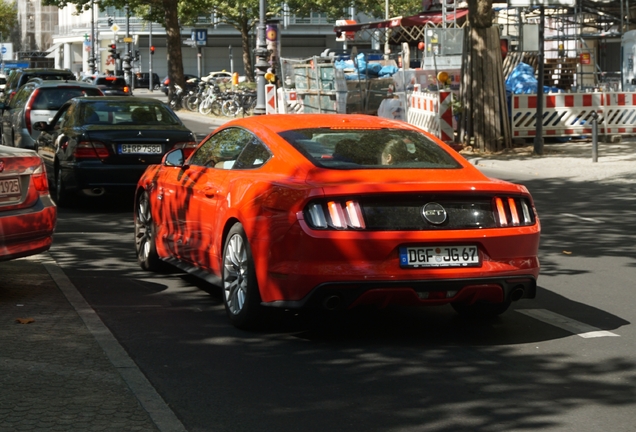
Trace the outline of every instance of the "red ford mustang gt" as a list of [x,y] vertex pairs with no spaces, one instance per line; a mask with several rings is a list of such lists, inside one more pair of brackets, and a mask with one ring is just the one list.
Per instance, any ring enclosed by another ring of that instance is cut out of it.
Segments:
[[8,260],[36,254],[48,250],[52,242],[52,236],[56,223],[57,209],[49,194],[49,188],[44,165],[41,159],[34,151],[4,146],[0,146],[0,261]]
[[450,304],[460,313],[480,316],[499,315],[515,300],[535,297],[539,269],[538,252],[540,227],[531,196],[526,187],[488,178],[441,141],[408,124],[367,115],[262,115],[234,120],[213,132],[188,156],[180,148],[166,154],[161,165],[149,166],[137,185],[135,213],[136,251],[141,268],[155,270],[165,261],[222,286],[228,319],[239,328],[255,327],[264,307],[345,309],[365,304]]

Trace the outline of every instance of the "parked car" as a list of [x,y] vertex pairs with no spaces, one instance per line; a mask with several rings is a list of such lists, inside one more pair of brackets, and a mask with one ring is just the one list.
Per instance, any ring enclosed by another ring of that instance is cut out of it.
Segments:
[[227,82],[231,81],[232,76],[231,73],[224,71],[213,71],[208,74],[208,75],[201,78],[202,81],[208,82],[211,80],[216,83],[221,82]]
[[33,149],[40,132],[32,128],[33,124],[39,121],[47,121],[54,116],[60,107],[68,100],[74,97],[87,96],[99,96],[103,95],[102,91],[94,85],[75,81],[45,81],[39,78],[34,78],[20,88],[9,104],[0,103],[0,110],[2,110],[2,145]]
[[6,103],[10,102],[13,97],[20,88],[30,80],[33,78],[41,78],[42,80],[69,81],[75,81],[76,77],[74,73],[69,70],[63,69],[39,68],[28,68],[13,71],[10,75],[6,83],[4,101]]
[[472,316],[493,316],[504,312],[515,299],[534,298],[539,270],[538,252],[540,227],[531,196],[526,187],[488,178],[440,140],[407,123],[365,115],[293,114],[242,118],[228,122],[205,138],[188,158],[180,148],[167,153],[160,165],[149,166],[139,182],[135,200],[135,231],[137,260],[143,269],[156,270],[165,261],[221,285],[228,319],[238,328],[256,327],[262,318],[262,306],[293,309],[313,307],[339,311],[366,304],[451,305],[460,313]]
[[98,76],[91,82],[95,85],[107,96],[132,96],[133,92],[126,82],[125,78],[120,76],[104,75],[106,76]]
[[[191,89],[196,91],[198,84],[199,80],[197,76],[188,74],[183,74],[186,82],[186,95]],[[169,85],[170,81],[168,75],[162,80],[160,89],[164,94],[168,95],[169,91]]]
[[[150,89],[150,74],[147,72],[139,72],[134,75],[135,79],[135,83],[134,88],[143,88]],[[153,73],[153,89],[157,91],[160,87],[161,83],[160,77],[155,73]]]
[[49,187],[43,162],[34,151],[3,146],[0,145],[0,261],[9,260],[32,255],[48,250],[52,242],[53,233],[56,225],[57,209],[49,194]]
[[42,132],[37,141],[36,147],[45,162],[51,183],[55,185],[54,197],[58,205],[66,205],[72,202],[75,192],[82,191],[85,195],[99,196],[108,191],[116,192],[126,189],[133,190],[147,165],[159,163],[166,152],[174,148],[180,148],[190,152],[197,144],[194,135],[166,105],[157,99],[133,97],[104,97],[73,98],[64,104],[50,122],[34,123],[33,128]]

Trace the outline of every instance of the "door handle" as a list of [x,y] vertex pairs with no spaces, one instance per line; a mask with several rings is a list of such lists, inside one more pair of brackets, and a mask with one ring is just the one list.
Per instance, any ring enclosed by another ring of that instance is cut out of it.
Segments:
[[217,191],[213,188],[205,188],[204,190],[203,188],[203,193],[206,197],[210,198],[214,197]]

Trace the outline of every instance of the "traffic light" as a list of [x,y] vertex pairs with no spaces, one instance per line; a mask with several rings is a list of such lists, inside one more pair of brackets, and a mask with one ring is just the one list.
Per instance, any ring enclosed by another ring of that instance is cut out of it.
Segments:
[[117,51],[117,49],[116,44],[110,44],[109,47],[109,52],[112,57],[112,58],[116,59],[119,58]]
[[111,27],[113,25],[114,21],[115,20],[111,17],[108,17],[108,26]]
[[155,51],[155,47],[154,46],[150,46],[150,54],[153,55],[154,55]]

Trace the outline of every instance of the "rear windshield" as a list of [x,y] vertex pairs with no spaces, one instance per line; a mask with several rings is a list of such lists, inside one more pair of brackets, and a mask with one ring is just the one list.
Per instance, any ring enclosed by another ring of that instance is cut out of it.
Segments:
[[397,129],[377,129],[371,130],[319,128],[315,129],[300,129],[283,132],[279,134],[317,166],[335,169],[359,169],[376,168],[381,169],[408,168],[445,169],[462,167],[455,159],[426,135],[413,131]]
[[30,109],[37,110],[58,110],[65,102],[74,97],[93,96],[102,96],[103,94],[99,89],[90,87],[81,87],[65,86],[63,87],[51,87],[39,88],[32,105]]
[[7,81],[6,78],[2,77],[0,77],[0,85],[5,84],[6,84]]
[[168,108],[163,103],[141,103],[137,101],[114,101],[88,100],[81,103],[80,114],[83,124],[116,125],[180,125],[182,124],[178,117]]
[[51,74],[43,73],[35,73],[31,74],[25,74],[26,79],[27,81],[33,78],[39,78],[43,80],[59,80],[63,81],[68,80],[76,80],[75,74],[69,73],[55,73]]
[[118,88],[123,87],[127,85],[125,79],[120,77],[100,77],[95,80],[95,84],[98,85],[104,85],[110,87],[116,87]]

